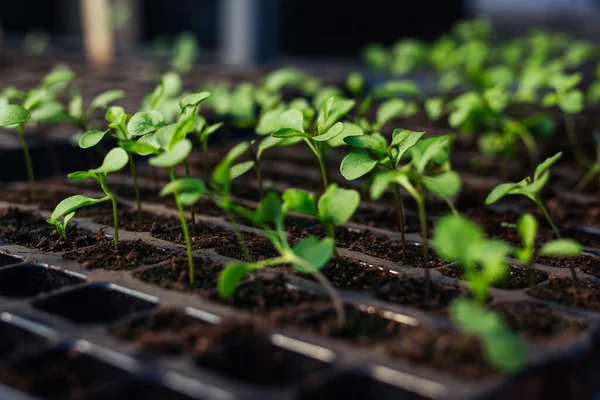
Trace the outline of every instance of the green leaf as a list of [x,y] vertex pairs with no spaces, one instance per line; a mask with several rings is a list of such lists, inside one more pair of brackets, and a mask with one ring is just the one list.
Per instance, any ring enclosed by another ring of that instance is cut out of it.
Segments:
[[50,218],[51,219],[56,221],[59,218],[68,214],[80,208],[92,205],[108,200],[108,197],[97,199],[82,195],[74,195],[63,200],[56,206]]
[[73,118],[77,120],[80,120],[84,116],[84,112],[83,99],[80,94],[75,94],[71,99],[69,103],[68,110],[68,114]]
[[358,149],[349,153],[342,161],[340,167],[340,171],[346,180],[353,180],[361,177],[367,174],[374,169],[378,162],[378,161],[372,159],[367,151]]
[[160,112],[156,111],[146,111],[136,113],[132,116],[127,125],[127,130],[130,135],[135,136],[141,136],[146,134],[157,130],[162,126],[163,116]]
[[268,223],[272,223],[279,224],[283,223],[283,214],[281,201],[278,194],[272,191],[267,193],[259,205],[256,214],[259,219],[263,224]]
[[463,217],[459,216],[450,215],[440,218],[436,223],[434,231],[433,242],[440,256],[446,260],[468,262],[470,255],[470,249],[477,243],[483,240],[485,234],[481,228],[471,221]]
[[282,128],[272,133],[272,136],[276,138],[286,138],[299,137],[313,139],[313,136],[310,135],[294,129],[286,128]]
[[288,128],[300,132],[304,132],[303,119],[303,115],[301,111],[296,109],[291,109],[282,113],[281,113],[278,119],[278,129],[284,128]]
[[445,99],[437,97],[439,98],[430,98],[425,101],[425,109],[430,120],[438,120],[441,116],[443,112],[444,100]]
[[208,194],[206,187],[204,183],[201,179],[197,178],[182,178],[168,183],[160,192],[160,196],[165,196],[171,194],[182,194],[187,193],[204,194]]
[[283,105],[281,105],[276,108],[268,111],[263,114],[260,118],[256,127],[256,133],[260,135],[265,135],[270,134],[282,127],[279,123],[279,119],[285,109]]
[[346,86],[351,93],[355,95],[357,95],[361,93],[363,89],[364,85],[364,80],[363,76],[359,73],[352,73],[347,76],[346,82]]
[[554,163],[560,159],[563,153],[559,152],[553,156],[548,158],[543,162],[537,166],[534,175],[534,180],[538,180],[544,172],[548,170]]
[[284,191],[282,195],[282,200],[284,201],[284,205],[288,207],[295,212],[301,214],[306,214],[314,216],[317,216],[316,202],[314,193],[310,193],[304,190],[291,188]]
[[345,138],[351,136],[357,136],[364,135],[364,130],[359,126],[353,123],[344,121],[343,128],[342,132],[333,138],[328,141],[328,145],[332,147],[337,147],[341,146],[346,145]]
[[139,139],[143,141],[150,140],[152,144],[156,143],[161,149],[167,150],[175,132],[176,124],[171,124],[158,129],[156,132],[145,135]]
[[14,105],[10,104],[0,108],[0,126],[14,125],[21,124],[27,122],[30,118],[30,112],[26,109],[18,105]]
[[515,188],[521,188],[527,185],[527,179],[525,179],[520,182],[516,183],[507,183],[501,184],[494,188],[487,197],[485,201],[485,205],[490,205],[498,201],[505,196]]
[[317,141],[326,141],[336,137],[337,136],[343,131],[343,123],[339,122],[330,127],[328,131],[320,135],[314,136],[313,139]]
[[378,152],[384,154],[386,153],[386,146],[381,143],[375,136],[369,135],[363,135],[359,136],[349,136],[343,140],[349,145],[356,148],[366,149],[370,149]]
[[312,266],[313,270],[308,268],[303,265],[297,263],[293,263],[294,268],[301,273],[310,273],[315,270],[319,270],[325,266],[333,254],[334,248],[334,240],[331,238],[325,238],[321,241],[316,237],[312,236],[304,239],[294,246],[292,250],[296,256],[302,259]]
[[558,239],[545,244],[539,251],[539,255],[544,256],[576,256],[581,254],[582,250],[582,246],[577,242],[573,240],[569,239]]
[[427,190],[439,197],[443,199],[448,199],[458,194],[461,188],[461,178],[455,171],[448,171],[432,177],[424,176],[422,178],[423,183]]
[[491,363],[501,370],[509,372],[516,372],[523,368],[527,361],[528,355],[528,350],[525,342],[515,335],[506,331],[502,331],[484,338],[484,346],[487,357]]
[[429,162],[436,158],[450,143],[450,136],[446,135],[442,136],[433,138],[429,138],[430,141],[427,146],[422,153],[417,153],[413,150],[413,159],[415,162],[415,166],[418,172],[422,174]]
[[409,130],[399,129],[395,129],[392,135],[392,139],[391,146],[398,146],[398,152],[397,159],[401,159],[403,155],[407,150],[415,145],[421,138],[426,132],[414,132]]
[[159,147],[153,144],[145,142],[139,141],[121,141],[118,145],[129,153],[137,154],[143,156],[154,154],[158,153]]
[[584,98],[583,93],[579,90],[574,90],[569,92],[565,95],[559,98],[558,106],[565,112],[569,114],[575,114],[581,112],[584,106]]
[[318,133],[321,133],[325,131],[327,122],[329,118],[329,113],[333,104],[335,99],[334,97],[330,97],[325,103],[322,108],[317,121],[317,129]]
[[328,221],[337,226],[342,225],[349,221],[358,208],[360,201],[360,195],[356,190],[339,188],[336,184],[330,184],[323,195],[319,198],[318,205],[318,209],[319,219]]
[[89,172],[96,173],[109,173],[118,171],[125,167],[129,161],[129,157],[127,153],[124,149],[120,148],[112,148],[107,154],[104,159],[102,166],[96,169],[89,170]]
[[39,106],[35,108],[30,111],[30,118],[32,121],[45,122],[49,122],[56,121],[65,116],[65,108],[59,103],[55,101],[49,101],[40,104]]
[[105,135],[110,131],[108,130],[104,131],[96,130],[90,130],[81,135],[79,139],[79,147],[84,149],[89,148],[94,146],[102,140]]
[[504,331],[504,327],[500,318],[497,314],[467,299],[458,299],[453,302],[451,306],[451,315],[454,322],[459,326],[461,330],[470,335],[483,336],[491,335],[495,333]]
[[180,76],[177,72],[171,71],[162,75],[161,80],[163,87],[164,92],[162,96],[169,98],[176,96],[181,92],[182,88],[182,81]]
[[110,122],[109,127],[116,128],[120,125],[124,124],[127,117],[125,112],[123,108],[118,106],[111,106],[106,112],[105,116],[107,121]]
[[42,87],[46,88],[54,85],[60,83],[65,83],[71,81],[75,76],[74,72],[66,68],[56,68],[48,74],[42,79]]
[[175,144],[175,145],[172,149],[165,152],[155,157],[149,158],[149,164],[156,167],[173,167],[178,164],[184,161],[188,157],[191,152],[192,148],[192,143],[189,139],[184,139]]
[[208,92],[203,92],[199,93],[191,94],[185,96],[180,99],[179,103],[180,107],[182,110],[188,106],[197,106],[210,97],[210,93]]
[[521,238],[521,240],[526,248],[530,249],[533,248],[538,228],[538,224],[535,218],[530,214],[525,214],[520,217],[517,222],[517,229]]
[[380,105],[377,111],[376,117],[377,125],[380,128],[384,126],[388,122],[391,120],[402,116],[402,114],[405,109],[407,105],[406,101],[399,99],[392,99],[385,102]]
[[221,272],[219,276],[218,283],[218,291],[222,298],[227,298],[231,296],[235,290],[236,286],[251,269],[246,263],[238,262],[234,262],[227,265]]
[[373,90],[373,95],[376,97],[394,97],[400,95],[407,95],[417,97],[421,96],[421,92],[419,86],[415,83],[411,81],[405,80],[393,80],[384,83],[377,86]]
[[107,109],[109,104],[122,98],[125,96],[125,92],[122,90],[109,90],[98,95],[92,100],[91,105],[92,110],[99,108]]
[[90,178],[98,180],[97,179],[97,177],[95,173],[87,171],[77,171],[68,174],[68,178],[72,180],[81,180]]
[[252,161],[247,161],[245,162],[240,163],[233,165],[230,169],[230,179],[233,180],[243,175],[247,172],[254,166],[254,162]]
[[250,146],[248,142],[242,142],[234,146],[215,168],[213,171],[213,181],[223,186],[228,187],[231,181],[230,168],[234,161],[247,151]]

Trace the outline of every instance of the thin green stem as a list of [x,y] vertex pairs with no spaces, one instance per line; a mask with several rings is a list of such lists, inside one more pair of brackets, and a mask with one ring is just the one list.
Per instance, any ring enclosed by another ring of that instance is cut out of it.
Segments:
[[328,180],[327,166],[326,166],[324,158],[322,153],[319,152],[317,156],[320,168],[324,190],[325,191],[329,185]]
[[260,161],[258,157],[257,152],[255,151],[253,146],[252,145],[249,147],[251,155],[253,159],[258,185],[260,198],[262,199],[264,192],[264,188],[262,174],[260,167]]
[[35,198],[36,192],[36,185],[31,157],[25,134],[24,129],[22,125],[18,125],[17,127],[19,139],[21,143],[26,165],[28,179],[30,186],[31,196]]
[[[179,195],[175,192],[175,199],[177,208],[179,213],[182,229],[186,244],[186,249],[188,260],[189,275],[189,279],[190,285],[193,285],[195,281],[195,273],[194,262],[193,257],[192,246],[186,219],[184,209],[179,199]],[[172,182],[176,180],[174,169],[171,167],[169,170],[170,179]]]
[[133,180],[134,190],[136,199],[138,223],[141,225],[142,223],[142,209],[140,193],[138,182],[137,172],[136,169],[132,154],[128,154],[129,156],[129,162],[132,176]]
[[540,196],[536,196],[535,202],[541,210],[547,221],[548,222],[557,238],[560,239],[561,237],[558,229],[552,220],[544,204],[539,197]]
[[426,299],[426,303],[429,303],[431,287],[430,289],[430,285],[431,277],[430,278],[429,259],[428,232],[427,222],[425,210],[424,199],[417,199],[417,202],[420,220],[421,234],[423,250],[424,258],[424,262],[423,266],[425,270]]
[[407,251],[405,235],[404,213],[403,208],[403,202],[402,198],[398,184],[392,184],[392,190],[395,198],[395,202],[397,210],[398,228],[401,234],[402,248],[402,261],[405,262],[406,260],[406,255]]
[[597,163],[589,169],[575,187],[575,190],[583,190],[590,182],[594,177],[594,176],[600,172],[600,164]]
[[[194,236],[196,236],[196,226],[195,209],[195,205],[192,204],[190,207],[191,220],[192,234]],[[191,177],[190,169],[188,160],[187,157],[184,161],[185,170],[187,178]]]
[[299,265],[303,268],[311,273],[324,288],[332,300],[335,309],[337,314],[337,320],[340,327],[344,326],[346,318],[344,305],[342,300],[334,288],[324,275],[318,270],[314,268],[312,264],[301,258],[296,256],[291,250],[285,254],[290,263],[294,263]]
[[106,180],[106,174],[98,174],[98,180],[100,184],[102,189],[107,196],[111,200],[112,204],[113,212],[113,218],[114,240],[115,250],[119,249],[118,248],[119,235],[118,212],[118,204],[115,196],[110,190],[107,185]]
[[224,207],[225,212],[228,219],[231,225],[235,235],[240,245],[244,258],[246,262],[252,262],[253,260],[252,256],[245,240],[242,234],[238,224],[234,216],[231,212],[228,207]]

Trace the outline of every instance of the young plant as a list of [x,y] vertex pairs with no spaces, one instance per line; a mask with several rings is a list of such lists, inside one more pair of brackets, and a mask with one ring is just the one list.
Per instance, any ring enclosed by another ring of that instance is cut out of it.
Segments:
[[[582,248],[580,244],[573,240],[569,239],[557,239],[544,244],[539,250],[536,250],[535,241],[538,228],[538,223],[532,214],[525,214],[520,217],[517,223],[516,227],[519,233],[523,247],[515,249],[515,257],[528,266],[530,273],[530,283],[534,285],[533,262],[537,256],[550,256],[571,257],[576,256],[581,254]],[[573,281],[577,279],[575,270],[571,262],[569,265]]]
[[[127,152],[121,148],[114,148],[107,153],[101,167],[84,171],[73,172],[68,175],[69,179],[75,180],[79,180],[91,178],[97,181],[106,195],[105,197],[98,199],[91,198],[83,195],[75,195],[62,200],[55,208],[48,222],[57,227],[57,232],[64,235],[66,231],[66,226],[74,211],[80,208],[111,200],[113,211],[114,239],[115,249],[118,249],[118,216],[117,199],[110,190],[107,184],[107,174],[119,171],[127,164],[129,158]],[[63,223],[59,222],[61,217],[64,217]]]
[[549,93],[543,98],[542,103],[544,107],[549,107],[558,106],[563,113],[568,142],[575,157],[578,163],[583,166],[588,165],[587,161],[582,155],[578,146],[573,115],[582,112],[584,105],[584,97],[582,91],[576,88],[581,80],[581,75],[577,74],[568,75],[560,74],[556,74],[550,78],[548,83],[553,92]]
[[273,137],[282,139],[295,138],[301,138],[307,145],[316,157],[319,164],[324,191],[329,185],[326,160],[325,159],[325,152],[326,142],[340,135],[344,129],[344,124],[338,121],[344,117],[354,105],[354,100],[336,99],[332,97],[326,101],[319,115],[312,133],[305,132],[304,125],[304,116],[300,110],[292,109],[287,111],[280,116],[279,120],[285,124],[285,127],[272,133]]
[[[403,167],[376,173],[370,188],[371,198],[375,200],[380,198],[389,185],[398,185],[405,189],[413,198],[417,204],[420,222],[426,280],[427,295],[429,295],[430,284],[429,257],[429,246],[428,241],[429,233],[425,206],[427,196],[431,194],[444,200],[456,215],[457,213],[450,199],[459,193],[461,186],[461,180],[459,175],[450,169],[449,160],[449,150],[454,137],[446,135],[423,140],[411,146],[411,161]],[[395,141],[400,143],[408,141],[411,135],[413,139],[406,144],[411,144],[415,136],[411,131],[401,131],[393,137],[392,145]],[[399,162],[397,155],[393,165]],[[435,167],[436,163],[442,167]]]
[[255,262],[234,262],[227,265],[221,273],[218,284],[219,292],[223,298],[229,297],[234,291],[240,280],[251,271],[271,266],[288,264],[293,266],[298,272],[312,275],[322,285],[329,295],[337,312],[338,322],[341,327],[345,322],[345,313],[342,300],[324,275],[319,271],[327,264],[334,252],[335,244],[333,239],[329,237],[322,239],[313,236],[305,238],[291,248],[289,244],[284,226],[286,211],[276,193],[270,191],[265,197],[255,212],[251,212],[240,207],[237,208],[238,212],[250,219],[257,225],[262,227],[265,234],[279,253],[279,257]]
[[457,216],[448,216],[440,218],[436,224],[433,240],[439,255],[448,261],[459,262],[465,271],[464,279],[468,281],[473,294],[474,300],[460,299],[454,301],[451,306],[451,317],[454,322],[464,333],[478,337],[482,342],[486,357],[491,364],[504,371],[513,372],[521,368],[527,360],[527,350],[524,342],[505,328],[498,314],[490,310],[486,306],[490,286],[494,283],[502,280],[507,273],[506,258],[511,250],[509,245],[501,241],[487,239],[484,233],[477,225],[463,217]]
[[0,127],[16,127],[21,144],[25,161],[28,179],[30,187],[31,195],[35,196],[35,181],[34,172],[28,145],[26,139],[23,124],[30,120],[30,112],[24,107],[14,104],[6,104],[0,107]]
[[318,219],[328,237],[335,240],[335,227],[340,226],[348,222],[358,208],[360,203],[360,195],[356,190],[339,188],[336,184],[330,184],[317,202],[314,194],[298,189],[287,189],[282,195],[285,210],[289,209],[299,214],[303,214],[312,216]]
[[561,237],[558,229],[552,220],[541,198],[540,193],[548,181],[550,176],[550,168],[562,155],[562,151],[553,156],[548,158],[536,167],[533,177],[525,177],[522,181],[515,183],[507,183],[501,184],[494,188],[487,197],[485,203],[488,205],[494,204],[505,196],[510,195],[522,195],[527,197],[533,201],[540,209],[551,227],[557,238]]
[[172,66],[177,70],[184,73],[190,71],[196,62],[198,56],[199,48],[196,37],[190,33],[182,33],[176,40],[173,46],[173,51]]
[[110,103],[112,103],[121,99],[125,96],[125,92],[122,90],[110,90],[100,94],[93,99],[87,109],[84,106],[82,95],[77,91],[74,92],[69,103],[68,113],[74,125],[78,127],[82,132],[86,132],[90,130],[91,119],[94,112],[98,109],[102,109],[107,110]]
[[67,226],[69,221],[75,216],[75,212],[72,212],[64,216],[63,221],[61,221],[58,219],[54,219],[50,218],[45,221],[48,222],[48,223],[55,226],[56,231],[60,238],[66,238]]
[[575,187],[576,190],[583,190],[591,181],[595,177],[600,177],[600,134],[594,133],[594,138],[596,145],[596,158],[593,164],[589,168],[581,179]]

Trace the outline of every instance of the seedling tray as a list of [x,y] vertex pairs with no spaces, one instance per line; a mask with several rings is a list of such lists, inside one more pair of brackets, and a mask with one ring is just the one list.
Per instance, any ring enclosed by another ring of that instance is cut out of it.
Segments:
[[[154,262],[127,264],[127,254],[121,254],[120,267],[93,268],[104,256],[111,257],[108,237],[112,228],[97,222],[107,212],[98,206],[74,220],[80,235],[102,231],[93,245],[62,253],[33,250],[40,242],[23,247],[7,239],[0,248],[0,333],[0,379],[4,384],[0,398],[143,398],[145,393],[153,393],[156,398],[236,399],[401,398],[432,399],[547,398],[589,398],[599,391],[600,312],[532,297],[531,289],[492,289],[490,306],[503,308],[519,328],[519,314],[533,310],[556,319],[577,332],[553,337],[525,336],[530,348],[529,364],[519,375],[507,376],[495,373],[480,378],[461,374],[460,363],[445,369],[407,352],[412,340],[442,338],[453,327],[446,314],[448,300],[459,293],[468,293],[468,285],[447,273],[457,266],[440,264],[432,272],[433,286],[439,289],[439,307],[425,310],[400,297],[402,282],[421,279],[424,269],[401,264],[388,254],[366,254],[351,242],[367,238],[397,246],[400,236],[390,229],[370,227],[356,222],[348,223],[338,251],[344,260],[365,276],[377,275],[382,281],[347,284],[339,293],[357,324],[385,325],[388,333],[375,338],[353,332],[326,334],[333,312],[321,286],[283,266],[253,273],[237,290],[244,294],[227,303],[219,300],[213,280],[216,271],[239,253],[230,242],[203,240],[203,236],[227,237],[232,229],[218,211],[204,204],[197,207],[197,223],[204,228],[194,246],[198,270],[213,274],[204,287],[191,290],[182,279],[162,280],[171,271],[186,271],[183,260],[184,248],[178,241],[177,212],[166,203],[150,197],[157,185],[150,177],[142,179],[145,217],[152,222],[138,232],[126,230],[132,226],[125,221],[119,235],[122,242],[153,249]],[[271,170],[288,175],[290,181],[301,175],[310,185],[310,169],[286,166],[274,159]],[[0,208],[39,212],[45,219],[54,205],[0,202]],[[547,287],[549,276],[568,277],[568,269],[535,264],[541,276],[535,288]],[[257,228],[243,226],[255,255],[269,251]],[[73,192],[73,187],[54,182],[39,189],[51,200],[51,192]],[[295,215],[293,237],[315,222]],[[128,177],[116,175],[111,183],[127,194]],[[256,183],[250,178],[239,182],[238,193],[250,192]],[[386,206],[364,203],[365,213],[385,212]],[[120,197],[121,209],[132,209],[134,204],[129,196]],[[39,370],[41,366],[58,365],[58,375]],[[278,155],[297,161],[303,158],[287,150]],[[411,233],[407,237],[418,250],[420,237]],[[588,282],[600,282],[598,277],[578,272]],[[102,249],[100,258],[87,257],[95,249]],[[17,193],[25,187],[18,184],[6,189]],[[272,188],[281,191],[286,185],[273,183]],[[45,227],[29,233],[45,235]],[[240,201],[252,206],[251,195]],[[176,326],[170,331],[160,330],[165,326]],[[65,375],[71,383],[62,385]]]

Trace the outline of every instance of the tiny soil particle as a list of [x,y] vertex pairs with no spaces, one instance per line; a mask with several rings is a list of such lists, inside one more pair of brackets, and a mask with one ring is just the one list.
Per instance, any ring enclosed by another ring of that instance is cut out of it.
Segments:
[[180,310],[172,309],[158,311],[148,316],[119,325],[110,329],[109,333],[124,341],[133,342],[140,347],[158,354],[169,356],[188,354],[193,353],[195,348],[195,343],[198,337],[211,328],[211,324],[194,317]]
[[579,279],[574,282],[571,278],[551,277],[548,284],[528,289],[527,293],[531,296],[545,300],[552,301],[567,305],[595,311],[600,311],[600,283],[593,282]]
[[145,282],[169,289],[180,291],[211,290],[217,287],[218,278],[223,266],[202,258],[194,258],[194,272],[195,278],[193,286],[190,286],[188,261],[186,256],[177,256],[167,261],[165,264],[134,273],[133,276]]
[[[529,287],[546,280],[549,277],[547,273],[533,267],[531,271],[527,267],[513,266],[509,266],[507,273],[502,280],[495,282],[492,286],[499,289],[512,290]],[[463,279],[464,275],[464,268],[457,265],[448,265],[448,266],[436,269],[444,275],[458,279]]]
[[233,295],[226,299],[222,299],[216,290],[211,293],[210,299],[240,309],[259,314],[264,314],[278,308],[283,308],[305,302],[314,302],[323,301],[324,297],[315,295],[302,291],[288,288],[286,284],[286,279],[281,273],[272,278],[268,278],[257,276],[247,280],[238,285]]
[[355,307],[345,305],[345,320],[343,327],[339,325],[337,313],[331,306],[325,305],[301,304],[301,305],[275,311],[266,318],[267,322],[278,327],[283,327],[292,325],[298,328],[308,330],[320,336],[336,339],[362,346],[374,346],[383,342],[397,337],[413,327],[396,322],[378,315],[361,311]]
[[[142,222],[140,223],[138,219],[137,208],[121,209],[118,210],[118,217],[119,229],[137,232],[146,232],[151,231],[156,224],[167,225],[165,226],[176,227],[179,223],[179,218],[171,216],[163,216],[148,212],[142,211]],[[108,214],[106,213],[92,218],[93,221],[97,223],[112,227],[114,221],[112,213]]]
[[516,332],[532,340],[559,341],[566,340],[571,338],[582,332],[590,326],[582,320],[559,312],[544,304],[533,302],[506,302],[491,306],[492,309],[500,314],[502,320],[510,331]]
[[481,343],[478,339],[462,335],[458,332],[447,330],[435,331],[422,325],[407,331],[397,339],[385,345],[386,352],[392,356],[406,359],[416,364],[431,367],[441,372],[449,374],[465,380],[481,380],[497,376],[498,372],[485,360]]
[[35,230],[48,228],[48,224],[45,219],[37,212],[26,211],[14,208],[0,210],[0,237],[6,237],[6,235],[11,235],[28,234]]
[[[396,281],[405,274],[389,271],[344,257],[333,258],[321,271],[330,282],[336,287],[349,290],[368,290],[376,287],[380,287],[388,283]],[[298,276],[314,281],[314,277],[310,274],[305,274],[297,273]]]
[[597,257],[589,255],[581,255],[574,257],[540,257],[536,259],[536,262],[543,265],[559,268],[568,268],[573,267],[577,270],[581,270],[583,272],[600,277],[600,257]]
[[16,244],[46,252],[63,252],[76,250],[101,243],[109,240],[101,230],[94,233],[84,229],[78,228],[70,225],[67,229],[67,239],[60,237],[54,228],[49,227],[46,229],[36,231],[30,234],[12,235],[7,235],[6,239],[11,243]]
[[134,241],[119,241],[118,249],[115,249],[113,240],[98,243],[96,246],[78,251],[73,251],[65,253],[62,257],[81,263],[84,268],[93,269],[98,268],[112,270],[129,270],[134,269],[140,266],[157,264],[174,256],[172,252],[149,245],[139,239]]
[[395,282],[389,283],[375,290],[374,295],[383,300],[396,304],[415,307],[426,310],[447,312],[447,308],[451,301],[458,297],[466,295],[467,291],[459,287],[458,285],[442,284],[430,282],[430,289],[429,298],[427,298],[426,284],[423,278],[406,277]]

